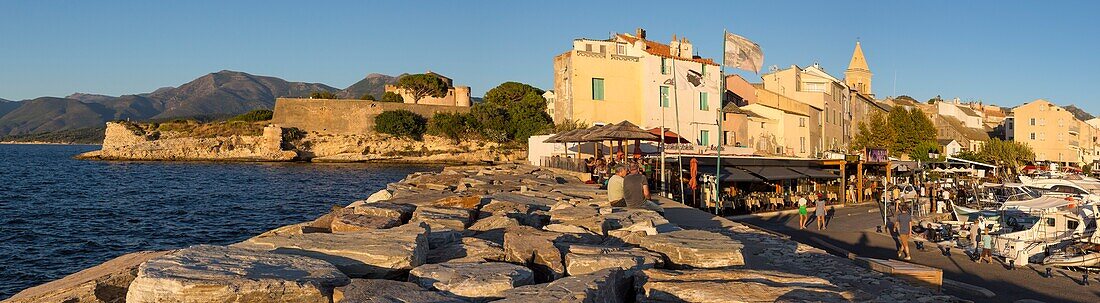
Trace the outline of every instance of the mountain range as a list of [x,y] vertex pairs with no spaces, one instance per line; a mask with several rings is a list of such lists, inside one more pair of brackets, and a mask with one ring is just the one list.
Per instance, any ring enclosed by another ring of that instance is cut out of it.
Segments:
[[112,96],[84,93],[75,93],[66,97],[43,97],[21,101],[11,101],[0,99],[0,137],[87,128],[102,127],[105,122],[115,120],[129,120],[142,121],[178,118],[203,118],[231,116],[257,109],[272,109],[277,97],[308,97],[311,92],[320,91],[332,92],[343,98],[357,98],[368,93],[379,99],[386,84],[395,84],[397,77],[380,74],[372,74],[345,89],[339,89],[320,83],[288,82],[280,78],[254,75],[242,72],[224,70],[205,75],[177,87],[164,87],[148,93],[118,96]]

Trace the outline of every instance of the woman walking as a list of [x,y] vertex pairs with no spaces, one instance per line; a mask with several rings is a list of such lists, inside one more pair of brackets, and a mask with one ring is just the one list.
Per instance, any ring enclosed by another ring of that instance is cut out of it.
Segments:
[[805,229],[808,219],[808,213],[807,206],[808,202],[805,197],[800,197],[797,203],[798,204],[799,222],[800,230]]

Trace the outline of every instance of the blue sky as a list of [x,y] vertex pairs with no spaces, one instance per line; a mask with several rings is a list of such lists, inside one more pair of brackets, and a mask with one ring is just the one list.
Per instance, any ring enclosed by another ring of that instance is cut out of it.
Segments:
[[[320,82],[342,89],[372,72],[395,74],[431,70],[453,77],[457,83],[471,86],[475,97],[503,81],[518,81],[549,89],[552,85],[552,57],[568,49],[573,38],[607,38],[611,32],[632,32],[637,27],[646,28],[650,39],[665,42],[674,34],[690,38],[701,56],[719,58],[723,28],[758,42],[766,53],[765,66],[809,65],[817,61],[831,73],[841,78],[855,42],[859,37],[874,75],[874,90],[881,97],[903,93],[923,100],[938,95],[1012,106],[1043,97],[1059,104],[1076,104],[1095,114],[1100,112],[1100,91],[1094,88],[1099,79],[1094,71],[1100,51],[1100,19],[1094,16],[1100,9],[1098,2],[1074,1],[1044,3],[1019,1],[692,1],[315,1],[43,1],[0,1],[0,98],[17,100],[82,92],[115,95],[148,92],[157,88],[182,84],[206,73],[227,69],[297,81]],[[760,79],[751,73],[741,73],[749,79]]]

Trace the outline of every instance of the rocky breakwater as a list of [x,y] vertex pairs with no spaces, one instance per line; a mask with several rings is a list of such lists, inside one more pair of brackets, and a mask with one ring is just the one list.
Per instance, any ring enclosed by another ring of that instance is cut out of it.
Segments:
[[[567,176],[531,166],[505,165],[484,167],[449,167],[438,173],[416,173],[346,207],[337,207],[317,220],[284,226],[230,246],[200,245],[174,251],[129,255],[63,279],[21,292],[7,302],[195,302],[628,302],[899,301],[941,302],[956,299],[851,265],[850,261],[687,208],[664,201],[669,217],[652,211],[612,207],[606,203],[606,192]],[[684,224],[691,220],[730,224],[705,228]],[[704,216],[687,221],[682,216]]]
[[455,163],[507,162],[522,159],[525,152],[503,149],[496,143],[471,140],[455,143],[448,139],[428,135],[418,141],[381,134],[337,135],[312,132],[306,133],[294,128],[283,128],[278,125],[238,122],[199,124],[192,122],[167,122],[160,124],[141,124],[126,122],[108,122],[101,150],[81,154],[76,158],[106,160],[197,161],[259,161],[366,162]]

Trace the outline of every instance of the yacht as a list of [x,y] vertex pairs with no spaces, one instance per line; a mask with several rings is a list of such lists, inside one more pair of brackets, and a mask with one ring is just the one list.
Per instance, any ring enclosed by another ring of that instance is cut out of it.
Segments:
[[1004,257],[1006,261],[1015,266],[1024,266],[1030,263],[1043,263],[1051,251],[1058,251],[1082,241],[1089,241],[1094,236],[1097,224],[1097,206],[1093,204],[1086,204],[1076,198],[1045,195],[1039,198],[1023,201],[1011,201],[1003,203],[1000,209],[1000,229],[993,232],[993,254]]

